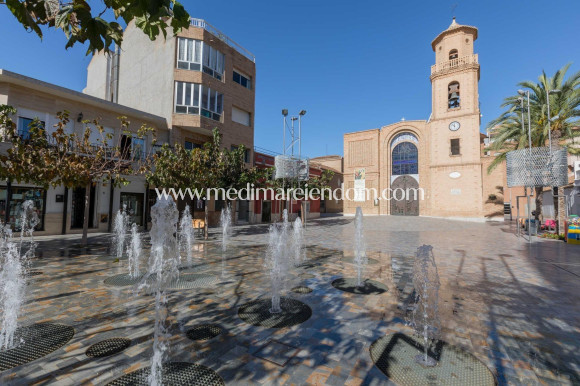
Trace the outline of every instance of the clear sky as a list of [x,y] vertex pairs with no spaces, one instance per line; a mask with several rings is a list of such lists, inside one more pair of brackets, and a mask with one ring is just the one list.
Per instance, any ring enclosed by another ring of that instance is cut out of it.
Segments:
[[[480,96],[483,132],[487,123],[499,114],[502,98],[516,91],[519,80],[536,80],[543,69],[550,75],[566,63],[573,62],[570,73],[580,71],[580,0],[474,1],[446,0],[412,1],[319,1],[315,0],[303,1],[193,1],[183,0],[191,16],[205,19],[255,54],[257,70],[255,128],[255,145],[275,151],[282,151],[282,107],[295,114],[301,109],[308,110],[303,122],[303,154],[312,157],[328,154],[343,154],[343,133],[376,128],[404,119],[428,119],[431,110],[430,69],[435,57],[430,45],[434,37],[450,25],[453,4],[458,23],[476,26],[480,31],[475,46],[481,65]],[[1,68],[81,91],[86,83],[86,66],[91,58],[84,55],[87,47],[77,46],[66,51],[63,32],[47,32],[43,41],[20,27],[4,5],[0,5]],[[91,1],[95,9],[99,10],[102,2]]]

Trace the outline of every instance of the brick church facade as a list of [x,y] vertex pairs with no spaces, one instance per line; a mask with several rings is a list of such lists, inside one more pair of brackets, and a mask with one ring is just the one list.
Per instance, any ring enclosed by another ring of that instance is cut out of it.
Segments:
[[431,45],[435,55],[435,64],[431,66],[432,110],[429,120],[411,120],[394,123],[380,128],[344,134],[344,163],[343,170],[345,190],[359,188],[375,189],[379,192],[422,188],[425,197],[411,195],[403,200],[371,199],[351,197],[344,201],[344,214],[354,213],[356,207],[361,206],[365,214],[398,215],[414,215],[482,220],[495,218],[503,220],[503,189],[506,169],[498,166],[492,174],[487,174],[487,167],[494,158],[484,152],[485,135],[480,133],[480,114],[478,92],[480,69],[477,55],[474,51],[474,43],[478,36],[478,28],[458,24],[454,18],[452,24],[432,41]]

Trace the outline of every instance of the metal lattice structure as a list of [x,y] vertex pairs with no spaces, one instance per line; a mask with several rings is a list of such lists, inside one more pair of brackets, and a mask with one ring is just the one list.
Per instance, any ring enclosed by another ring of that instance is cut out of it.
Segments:
[[301,181],[305,181],[308,180],[309,174],[309,159],[301,159],[294,157],[286,155],[279,155],[275,157],[275,179],[287,178],[291,179],[296,178]]
[[549,147],[537,147],[529,149],[523,149],[511,151],[507,153],[507,181],[508,187],[522,186],[529,187],[550,187],[566,185],[568,182],[567,157],[567,151],[564,149],[550,152]]

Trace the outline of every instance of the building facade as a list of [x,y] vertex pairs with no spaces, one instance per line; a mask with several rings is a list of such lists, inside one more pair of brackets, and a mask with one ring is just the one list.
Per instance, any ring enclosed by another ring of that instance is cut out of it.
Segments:
[[[344,170],[345,191],[355,192],[351,197],[345,197],[344,208],[345,213],[354,213],[356,207],[361,206],[366,214],[414,215],[476,219],[503,218],[503,194],[504,170],[497,168],[491,175],[485,170],[492,158],[483,152],[484,135],[480,134],[480,114],[478,94],[480,71],[478,56],[474,51],[474,44],[478,34],[477,28],[458,24],[454,18],[452,24],[432,41],[431,46],[435,54],[435,64],[431,66],[432,104],[431,114],[428,120],[401,121],[380,128],[344,134]],[[362,196],[356,192],[363,188],[378,191],[377,199]]]
[[[87,85],[83,92],[157,115],[165,118],[169,124],[171,145],[180,144],[187,149],[198,147],[211,140],[213,128],[219,128],[223,147],[230,149],[242,145],[247,149],[245,159],[249,167],[253,162],[255,93],[256,87],[256,72],[254,55],[206,21],[199,19],[191,19],[190,27],[181,31],[175,37],[168,31],[168,38],[151,41],[132,21],[124,31],[123,48],[113,55],[95,54],[88,67]],[[241,222],[250,221],[252,208],[249,202],[238,202],[236,218]],[[219,219],[222,203],[208,199],[210,224],[216,224]],[[195,218],[204,218],[204,202],[188,202]],[[186,202],[181,199],[177,206],[182,210]]]
[[[144,139],[137,136],[137,130],[143,125],[154,129],[157,140],[162,143],[169,140],[169,132],[165,118],[124,106],[58,86],[4,70],[0,70],[0,103],[14,107],[17,112],[11,119],[16,124],[19,135],[26,136],[31,122],[36,118],[42,122],[48,134],[55,130],[54,125],[58,122],[57,113],[67,110],[71,117],[66,129],[70,133],[74,132],[82,136],[87,125],[82,121],[89,120],[98,120],[108,134],[131,147],[131,152],[138,151],[145,155],[151,148],[152,135]],[[0,220],[18,230],[22,205],[25,200],[33,200],[41,222],[37,228],[39,235],[50,234],[82,233],[85,203],[85,188],[69,189],[62,186],[48,189],[31,184],[8,181],[0,181]],[[151,202],[151,192],[143,176],[130,176],[128,185],[116,188],[111,185],[110,181],[96,181],[90,191],[89,227],[91,232],[101,232],[110,230],[114,214],[125,204],[131,215],[131,221],[143,227],[147,226],[149,209]],[[121,130],[120,116],[125,116],[130,123],[129,130],[135,133],[134,137]],[[100,133],[94,130],[89,139],[94,145],[99,146]],[[0,145],[0,152],[6,151],[11,145],[10,138],[4,138]]]

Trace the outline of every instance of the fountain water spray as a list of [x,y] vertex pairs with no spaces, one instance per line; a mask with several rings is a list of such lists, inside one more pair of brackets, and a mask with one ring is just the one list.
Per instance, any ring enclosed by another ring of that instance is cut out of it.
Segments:
[[293,223],[292,244],[294,252],[293,257],[294,262],[294,266],[298,266],[304,262],[305,256],[303,249],[304,235],[304,231],[301,220],[298,216]]
[[116,215],[114,221],[114,227],[113,229],[114,233],[113,240],[113,244],[116,249],[116,256],[119,260],[122,257],[125,246],[125,242],[128,225],[128,214],[126,204],[124,204],[122,209],[119,210]]
[[166,340],[167,330],[166,322],[167,318],[167,311],[166,307],[167,299],[164,289],[168,283],[176,279],[179,274],[180,256],[178,242],[176,238],[178,218],[178,211],[173,200],[169,199],[158,198],[156,204],[151,208],[152,224],[150,233],[151,241],[151,250],[148,265],[148,271],[140,287],[146,287],[155,294],[155,319],[153,353],[151,360],[151,373],[148,380],[151,385],[160,385],[162,381],[162,364],[169,345]]
[[133,222],[131,229],[131,233],[130,240],[129,244],[127,248],[129,271],[130,278],[136,278],[140,276],[140,264],[139,260],[142,252],[142,243],[141,236],[139,233],[137,224]]
[[12,240],[12,231],[9,225],[4,225],[0,222],[0,262],[1,266],[0,273],[0,307],[2,311],[0,322],[0,350],[12,348],[14,345],[14,335],[17,328],[17,323],[21,307],[24,303],[26,282],[25,278],[26,270],[20,258],[20,254],[16,245]]
[[357,279],[356,286],[359,287],[363,286],[362,276],[368,261],[366,254],[366,246],[364,241],[363,230],[363,213],[361,207],[357,207],[356,210],[354,225],[355,223],[354,244],[354,255],[355,253],[354,261],[356,265],[357,271]]
[[225,265],[226,253],[229,240],[231,233],[231,207],[229,203],[222,209],[220,217],[220,225],[222,229],[222,241],[221,245],[222,249],[222,278],[226,277],[225,276]]
[[283,221],[281,225],[275,224],[271,225],[269,231],[269,242],[266,260],[266,266],[269,270],[271,282],[271,291],[272,303],[270,313],[278,313],[282,312],[280,305],[281,292],[288,272],[288,265],[291,258],[291,248],[288,247],[289,233],[288,211],[284,208],[283,215]]
[[[10,225],[0,223],[0,308],[2,312],[0,320],[0,349],[7,349],[14,346],[14,335],[17,328],[18,320],[25,299],[26,277],[31,259],[34,255],[36,246],[33,235],[35,227],[40,223],[33,200],[27,200],[23,202],[19,224],[21,229],[20,236],[20,242],[18,248],[12,240],[12,231]],[[23,255],[22,251],[27,236],[29,240],[29,248]]]
[[193,264],[193,255],[192,250],[194,238],[194,229],[192,225],[192,218],[189,205],[186,206],[182,213],[181,219],[179,224],[180,234],[180,246],[186,253],[187,264],[190,266]]
[[[34,240],[33,233],[36,227],[40,222],[33,200],[27,200],[23,202],[20,219],[20,228],[21,226],[19,253],[21,258],[25,263],[29,263],[29,259],[33,257],[35,252],[36,244]],[[22,249],[27,236],[29,240],[29,248],[25,254],[22,254]]]
[[432,246],[428,245],[424,245],[418,248],[415,259],[413,270],[413,283],[416,295],[415,300],[416,306],[413,311],[411,325],[415,330],[415,332],[423,338],[424,353],[416,356],[415,361],[421,365],[431,367],[437,365],[437,361],[429,356],[428,353],[431,341],[437,338],[441,328],[438,312],[438,296],[440,284],[437,268],[432,250]]

